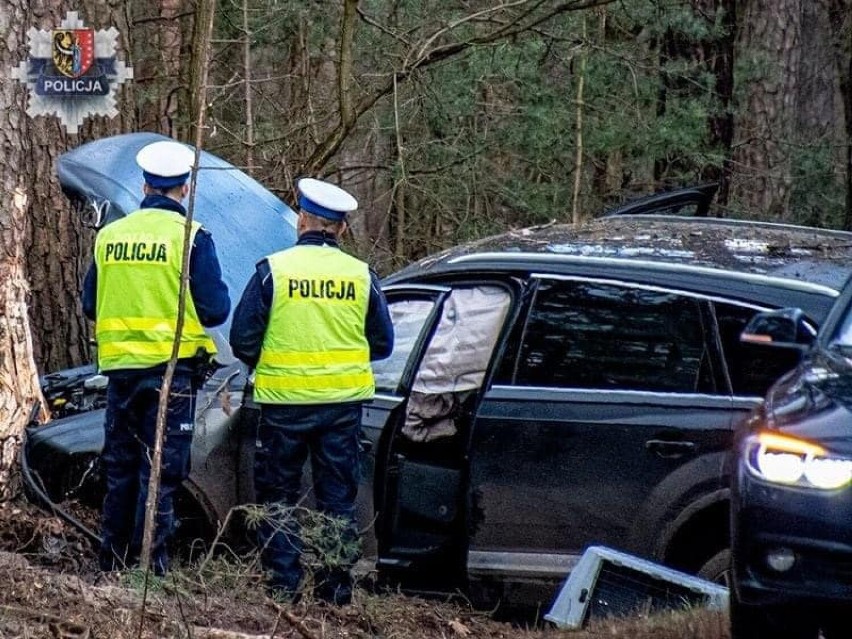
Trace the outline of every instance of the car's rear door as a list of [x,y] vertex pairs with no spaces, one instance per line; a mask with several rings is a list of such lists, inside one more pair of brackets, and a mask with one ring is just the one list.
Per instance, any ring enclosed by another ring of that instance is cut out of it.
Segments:
[[599,544],[651,554],[654,548],[633,548],[650,513],[696,481],[696,476],[718,477],[717,456],[707,454],[724,450],[730,439],[731,398],[720,364],[718,344],[707,327],[713,322],[707,299],[684,292],[614,280],[541,274],[534,277],[535,292],[526,321],[513,341],[520,344],[515,357],[504,362],[481,404],[474,424],[471,448],[471,536],[468,557],[469,576],[557,577],[566,574],[586,545]]

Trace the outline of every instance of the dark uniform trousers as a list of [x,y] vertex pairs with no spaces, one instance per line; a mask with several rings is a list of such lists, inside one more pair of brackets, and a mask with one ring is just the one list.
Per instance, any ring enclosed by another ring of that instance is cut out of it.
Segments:
[[[138,561],[142,542],[147,494],[160,388],[164,379],[161,375],[117,376],[109,382],[107,402],[104,451],[101,458],[105,471],[107,488],[102,517],[102,545],[99,560],[101,569],[106,571],[134,566]],[[195,402],[192,376],[176,374],[171,385],[166,418],[166,435],[163,447],[161,484],[151,559],[153,573],[164,575],[168,567],[167,543],[174,529],[173,497],[175,492],[189,473]]]
[[[335,545],[340,543],[349,550],[314,575],[315,595],[320,599],[344,605],[351,600],[352,589],[351,566],[357,558],[358,533],[355,515],[355,505],[360,476],[359,438],[361,415],[361,402],[342,403],[314,405],[262,405],[255,462],[255,487],[257,500],[264,505],[291,507],[299,504],[302,470],[305,462],[310,455],[317,510],[342,520],[342,530],[336,530],[340,538],[326,542]],[[303,547],[297,522],[286,514],[277,521],[265,520],[258,529],[258,542],[264,567],[270,574],[270,590],[275,594],[290,598],[297,597],[303,574],[300,558]]]

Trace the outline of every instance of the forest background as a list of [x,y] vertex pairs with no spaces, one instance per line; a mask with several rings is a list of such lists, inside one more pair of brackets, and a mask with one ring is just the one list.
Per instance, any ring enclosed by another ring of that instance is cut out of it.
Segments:
[[[204,147],[247,171],[288,203],[294,201],[294,180],[307,175],[330,179],[356,194],[361,205],[347,246],[385,273],[427,254],[471,238],[550,221],[578,222],[628,198],[685,184],[720,183],[712,215],[852,229],[852,0],[301,0],[220,0],[217,6]],[[3,198],[0,221],[0,429],[0,468],[8,469],[20,431],[38,394],[38,374],[90,361],[89,328],[80,311],[79,292],[95,236],[84,215],[61,193],[52,164],[58,155],[86,141],[128,131],[157,131],[191,143],[191,96],[197,94],[192,61],[204,51],[192,0],[0,0],[0,27],[6,46],[0,48],[0,177]],[[118,56],[135,69],[135,79],[119,90],[119,116],[90,118],[77,135],[69,135],[57,119],[26,116],[27,89],[10,78],[11,69],[28,56],[27,29],[54,29],[71,9],[95,30],[114,26],[120,31]]]

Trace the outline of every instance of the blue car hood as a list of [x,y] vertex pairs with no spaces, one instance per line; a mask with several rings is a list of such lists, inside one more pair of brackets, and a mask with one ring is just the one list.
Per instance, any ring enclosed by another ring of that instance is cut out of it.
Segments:
[[[215,155],[202,151],[198,176],[194,218],[212,233],[226,284],[234,307],[254,270],[255,263],[265,256],[293,245],[296,240],[296,215],[293,210],[251,177]],[[108,223],[137,209],[143,196],[141,171],[135,161],[136,152],[149,143],[170,138],[154,133],[133,133],[104,138],[81,146],[60,156],[57,161],[57,173],[63,189],[73,196],[84,198],[103,213],[102,223]],[[230,316],[224,325],[208,330],[219,350],[218,360],[225,365],[234,361],[227,338],[231,320]]]

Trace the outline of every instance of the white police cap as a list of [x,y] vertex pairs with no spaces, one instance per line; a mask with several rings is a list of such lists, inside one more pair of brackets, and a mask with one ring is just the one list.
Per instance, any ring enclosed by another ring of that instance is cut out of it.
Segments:
[[184,184],[190,175],[195,157],[194,151],[190,147],[172,140],[163,140],[146,145],[137,153],[136,162],[142,169],[146,183],[155,188],[170,188]]
[[299,207],[306,212],[335,221],[345,220],[346,213],[356,210],[358,205],[357,200],[345,190],[333,184],[312,178],[302,178],[296,184],[300,194],[299,201]]

